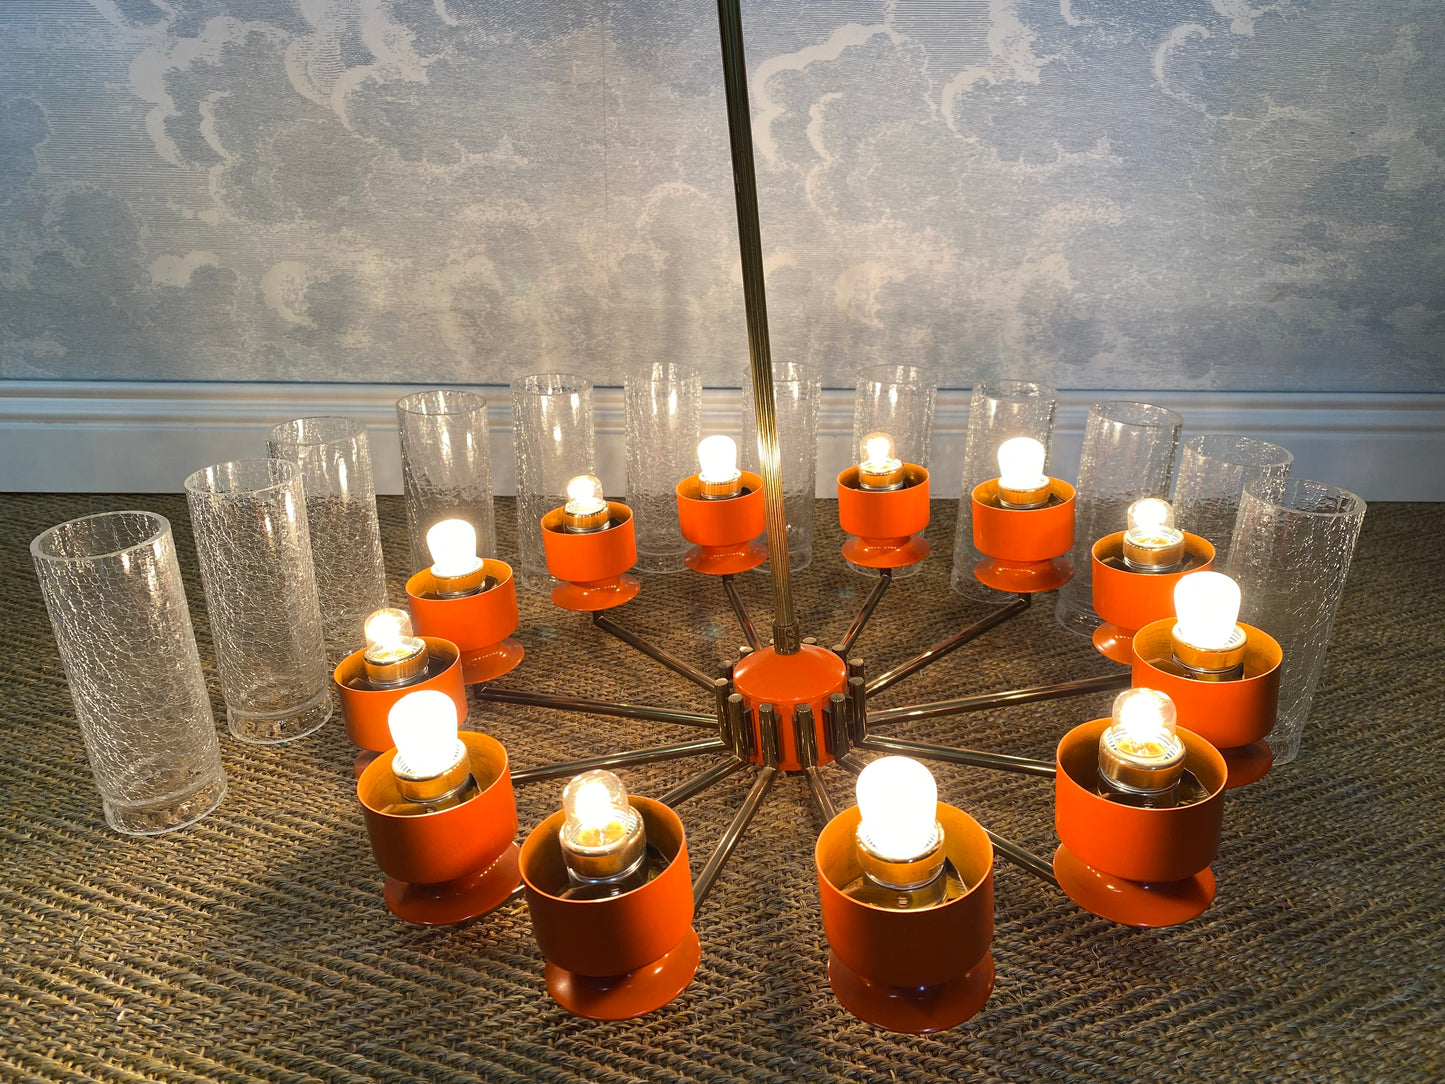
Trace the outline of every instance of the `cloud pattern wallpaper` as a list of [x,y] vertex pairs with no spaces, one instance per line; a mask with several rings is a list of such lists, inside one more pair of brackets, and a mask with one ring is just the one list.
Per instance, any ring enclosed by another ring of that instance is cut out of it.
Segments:
[[[629,367],[678,358],[703,364],[710,384],[736,384],[746,353],[714,0],[8,0],[0,6],[0,375],[9,378],[503,382],[522,372],[560,366],[615,384]],[[821,363],[840,387],[855,366],[889,360],[934,365],[944,386],[966,387],[982,376],[1029,376],[1069,388],[1445,391],[1445,3],[1421,0],[746,0],[744,12],[775,358]]]

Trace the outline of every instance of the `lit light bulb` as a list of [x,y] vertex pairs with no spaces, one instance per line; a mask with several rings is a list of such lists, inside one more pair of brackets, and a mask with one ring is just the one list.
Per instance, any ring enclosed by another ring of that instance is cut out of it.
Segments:
[[858,776],[856,792],[861,818],[857,833],[858,842],[868,851],[886,861],[903,863],[916,860],[938,847],[941,840],[941,830],[937,818],[937,789],[932,775],[921,763],[906,757],[885,756],[868,764]]
[[1157,545],[1178,540],[1180,534],[1175,527],[1174,510],[1169,502],[1159,498],[1145,498],[1133,503],[1129,508],[1127,514],[1128,533],[1137,544],[1143,545],[1152,543]]
[[639,817],[628,801],[626,788],[615,774],[605,770],[593,770],[573,778],[563,791],[564,823],[560,833],[563,843],[571,847],[591,851],[605,850],[623,843],[636,826]]
[[897,470],[901,464],[896,457],[895,443],[888,434],[880,432],[870,434],[863,439],[861,446],[862,456],[860,466],[865,472],[877,474],[888,473]]
[[1115,700],[1112,711],[1112,724],[1105,735],[1113,749],[1130,759],[1145,763],[1167,759],[1183,748],[1176,735],[1177,715],[1173,702],[1166,694],[1147,688],[1124,690]]
[[1241,602],[1241,591],[1236,582],[1227,575],[1211,571],[1200,571],[1181,577],[1174,590],[1175,611],[1178,617],[1175,634],[1185,644],[1207,651],[1225,651],[1236,645],[1244,636],[1237,623]]
[[1015,491],[1032,491],[1047,485],[1048,480],[1043,471],[1046,455],[1043,444],[1031,437],[1015,437],[1003,442],[998,449],[999,488]]
[[475,528],[465,520],[453,518],[441,521],[431,527],[426,534],[427,546],[432,558],[431,573],[439,579],[454,579],[470,575],[482,568],[483,563],[477,554],[477,537]]
[[572,516],[589,517],[608,510],[602,484],[599,479],[591,475],[580,475],[573,478],[567,483],[565,511]]
[[1123,692],[1114,700],[1111,723],[1100,735],[1098,754],[1099,794],[1129,804],[1158,808],[1171,808],[1179,799],[1179,785],[1185,774],[1183,741],[1176,735],[1176,707],[1167,695],[1152,689],[1134,688]]
[[425,647],[424,642],[414,636],[411,618],[407,612],[394,608],[384,608],[373,612],[364,623],[364,634],[366,642],[365,660],[378,664],[394,663],[409,658]]
[[1150,497],[1139,500],[1130,505],[1127,514],[1127,527],[1123,540],[1123,554],[1126,566],[1132,570],[1146,572],[1163,572],[1176,570],[1185,555],[1184,533],[1175,527],[1174,511],[1169,502],[1159,498]]
[[859,466],[859,487],[868,490],[892,490],[901,488],[905,481],[901,462],[897,458],[894,442],[888,434],[880,432],[868,434],[861,442],[861,460]]
[[564,820],[558,835],[570,887],[564,898],[585,900],[603,898],[639,887],[648,881],[647,843],[642,817],[629,801],[626,789],[619,778],[611,772],[599,769],[586,772],[572,779],[563,791]]
[[366,645],[362,655],[362,663],[367,680],[375,687],[392,688],[411,683],[425,675],[428,660],[425,642],[414,635],[410,615],[405,611],[393,608],[382,608],[369,615],[363,628]]
[[719,434],[704,438],[698,445],[697,451],[700,468],[699,478],[702,482],[717,485],[732,483],[741,476],[737,465],[738,455],[737,445],[731,437]]
[[397,750],[393,763],[393,772],[401,777],[414,780],[426,780],[445,775],[467,758],[466,748],[458,736],[458,707],[449,695],[436,690],[420,690],[406,695],[398,700],[389,713],[389,729]]

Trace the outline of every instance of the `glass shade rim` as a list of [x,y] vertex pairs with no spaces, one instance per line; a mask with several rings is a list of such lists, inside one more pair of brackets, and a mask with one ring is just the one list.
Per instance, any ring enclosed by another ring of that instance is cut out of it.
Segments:
[[[926,366],[903,363],[878,363],[857,367],[855,371],[856,383],[860,385],[866,382],[873,384],[936,390],[937,386],[936,371]],[[903,371],[909,374],[906,378],[900,378],[896,375]]]
[[[292,460],[274,458],[247,458],[224,461],[198,469],[185,479],[184,486],[189,496],[211,500],[244,496],[254,496],[291,488],[300,480],[300,466]],[[218,487],[210,476],[222,473],[235,475],[237,484]],[[267,480],[262,484],[258,476],[264,469]]]
[[[1018,379],[983,380],[973,386],[971,397],[1002,402],[1015,402],[1020,403],[1058,401],[1058,391],[1054,387],[1040,382]],[[1021,395],[1017,392],[1027,392]]]
[[[79,564],[114,558],[145,549],[152,549],[158,541],[173,532],[168,518],[158,513],[139,509],[121,509],[94,513],[70,519],[54,525],[41,532],[31,541],[30,551],[34,560],[57,565]],[[148,521],[154,528],[147,536],[127,545],[90,552],[68,554],[56,552],[50,546],[66,529],[100,520],[133,519]]]
[[[399,398],[395,404],[398,412],[417,417],[459,417],[486,411],[489,404],[485,396],[463,389],[439,388],[413,393]],[[433,403],[442,409],[430,409]],[[449,408],[454,400],[456,408]]]
[[[1245,496],[1287,514],[1323,518],[1362,518],[1368,508],[1367,502],[1356,494],[1332,484],[1302,477],[1291,476],[1284,478],[1255,478],[1245,484],[1243,492]],[[1295,495],[1307,487],[1326,497],[1334,498],[1340,506],[1333,508],[1309,508],[1300,506]]]
[[[1200,457],[1231,466],[1247,467],[1292,466],[1294,459],[1293,453],[1279,444],[1256,437],[1223,433],[1202,433],[1189,437],[1185,443],[1185,448]],[[1202,446],[1211,441],[1229,441],[1233,454],[1219,454]],[[1242,444],[1262,451],[1268,458],[1247,458],[1235,452]]]
[[[272,426],[267,435],[268,445],[285,445],[295,447],[319,447],[353,441],[366,435],[366,425],[358,419],[335,415],[318,415],[292,419]],[[310,437],[306,436],[307,428],[320,428],[323,433]]]
[[590,378],[575,373],[552,371],[525,375],[512,381],[509,387],[514,395],[548,396],[579,394],[593,390],[593,383]]
[[[665,361],[652,363],[642,370],[629,371],[624,377],[624,387],[644,386],[660,380],[681,383],[695,380],[702,382],[703,371],[701,366],[684,362]],[[657,375],[660,370],[664,372],[662,376]]]
[[[1122,400],[1117,399],[1098,402],[1090,406],[1090,413],[1106,421],[1116,425],[1126,425],[1140,428],[1161,429],[1182,426],[1183,418],[1178,412],[1160,405],[1137,400]],[[1117,416],[1125,412],[1122,408],[1142,409],[1137,412],[1141,414],[1157,413],[1157,419],[1136,420],[1132,418]]]

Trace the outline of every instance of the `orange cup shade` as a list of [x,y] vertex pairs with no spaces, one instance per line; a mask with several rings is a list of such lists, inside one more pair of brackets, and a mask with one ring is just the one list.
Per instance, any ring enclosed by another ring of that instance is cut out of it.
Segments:
[[1209,866],[1218,850],[1227,768],[1221,755],[1205,739],[1181,726],[1176,732],[1185,745],[1185,765],[1209,792],[1204,801],[1173,809],[1142,809],[1117,803],[1096,794],[1099,738],[1113,720],[1103,718],[1079,725],[1066,734],[1057,748],[1055,786],[1056,828],[1062,843],[1054,858],[1055,875],[1064,891],[1083,908],[1117,923],[1141,927],[1172,926],[1189,920],[1206,910],[1213,898],[1216,884]]
[[411,815],[387,813],[383,810],[404,801],[391,770],[395,749],[383,752],[362,772],[357,789],[376,861],[387,876],[383,897],[393,913],[409,922],[427,925],[453,924],[482,915],[500,905],[518,885],[517,815],[505,748],[485,734],[464,731],[458,735],[468,749],[471,771],[481,792],[465,803],[439,812]]
[[735,497],[718,500],[701,499],[698,477],[694,475],[677,484],[676,493],[680,529],[684,539],[694,544],[684,557],[685,564],[694,571],[714,575],[736,574],[756,568],[767,559],[767,548],[758,538],[766,530],[762,479],[755,472],[741,472],[743,492]]
[[504,562],[488,559],[483,562],[485,574],[497,581],[492,588],[474,595],[451,599],[436,598],[436,581],[429,570],[417,571],[406,583],[406,593],[417,635],[447,639],[456,645],[461,654],[462,677],[466,685],[495,679],[515,668],[524,656],[523,646],[511,636],[520,623],[512,568]]
[[440,672],[422,681],[391,689],[357,688],[357,684],[366,681],[363,649],[346,657],[334,670],[333,677],[347,734],[352,744],[364,750],[381,752],[393,747],[389,726],[389,714],[393,705],[404,696],[415,691],[436,690],[446,693],[457,705],[459,722],[465,721],[468,709],[459,651],[455,644],[439,637],[423,637],[430,659],[429,668],[443,667]]
[[860,488],[858,466],[851,467],[838,475],[839,519],[842,529],[851,536],[842,547],[843,558],[860,566],[879,569],[904,567],[922,561],[930,551],[929,543],[920,536],[930,519],[928,470],[913,464],[903,464],[904,488],[890,491],[874,491]]
[[936,809],[944,832],[946,854],[970,888],[963,896],[932,908],[910,911],[887,909],[851,899],[842,890],[860,875],[854,840],[861,813],[856,806],[840,813],[820,833],[815,853],[824,929],[830,945],[829,980],[838,999],[853,1016],[885,1030],[917,1034],[952,1028],[978,1013],[992,991],[994,970],[990,949],[993,927],[993,850],[986,833],[970,816],[941,802]]
[[624,573],[636,563],[635,528],[630,508],[620,502],[608,502],[612,525],[602,530],[586,534],[570,534],[563,529],[564,508],[553,509],[541,519],[542,537],[548,572],[562,582],[552,589],[551,598],[558,607],[581,612],[595,612],[620,606],[635,596],[641,588],[638,579]]
[[648,884],[612,898],[583,901],[560,898],[568,886],[566,868],[558,836],[565,814],[557,812],[531,832],[521,850],[520,868],[535,938],[546,960],[546,982],[550,996],[569,1013],[593,1019],[618,1020],[640,1016],[670,1002],[690,983],[700,960],[700,944],[692,927],[693,899],[683,823],[673,811],[656,800],[631,795],[630,804],[641,814],[648,842],[669,860],[665,868]]
[[1054,590],[1069,582],[1073,574],[1073,567],[1064,557],[1074,545],[1075,488],[1059,479],[1050,479],[1051,492],[1061,503],[1030,509],[1005,508],[998,503],[998,479],[977,485],[972,494],[973,532],[974,546],[986,557],[975,566],[975,576],[984,586],[1013,593],[1033,593]]
[[1136,630],[1153,621],[1175,616],[1173,597],[1175,586],[1184,575],[1212,568],[1215,553],[1213,545],[1200,536],[1184,533],[1186,554],[1195,558],[1196,563],[1187,570],[1170,573],[1138,573],[1104,564],[1107,559],[1122,558],[1123,531],[1100,538],[1092,547],[1093,601],[1095,610],[1105,622],[1094,631],[1093,642],[1098,650],[1113,661],[1126,665],[1133,663],[1132,639]]
[[1241,623],[1246,638],[1244,676],[1237,680],[1217,682],[1196,681],[1154,666],[1155,661],[1170,659],[1171,634],[1177,620],[1168,618],[1145,625],[1133,637],[1132,685],[1163,691],[1175,702],[1179,724],[1200,735],[1218,749],[1229,767],[1228,787],[1233,788],[1256,781],[1269,771],[1273,758],[1269,746],[1262,740],[1274,726],[1277,712],[1282,650],[1279,643],[1262,630]]
[[815,723],[815,740],[819,764],[831,763],[833,758],[826,750],[826,709],[831,694],[847,692],[847,665],[838,655],[815,645],[804,644],[794,655],[779,655],[772,646],[751,652],[735,665],[732,685],[752,713],[753,747],[758,751],[750,759],[763,763],[757,709],[764,704],[773,704],[780,725],[782,750],[780,768],[789,771],[801,770],[804,766],[799,758],[792,719],[797,706],[806,703],[811,707]]

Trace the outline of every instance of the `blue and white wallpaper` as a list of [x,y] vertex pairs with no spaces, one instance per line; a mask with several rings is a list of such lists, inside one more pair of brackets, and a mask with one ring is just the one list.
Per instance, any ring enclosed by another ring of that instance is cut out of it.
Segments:
[[[710,384],[735,382],[746,353],[714,0],[698,0],[5,0],[0,5],[0,377],[495,382],[545,367],[572,367],[613,383],[631,366],[684,358],[707,366]],[[945,386],[967,386],[983,375],[1033,376],[1067,388],[1445,390],[1445,3],[1418,0],[747,0],[744,11],[775,357],[823,363],[838,386],[856,365],[893,360],[935,365]]]

